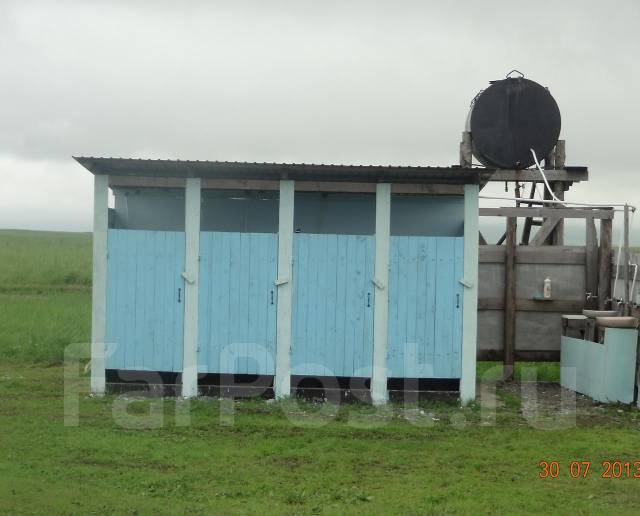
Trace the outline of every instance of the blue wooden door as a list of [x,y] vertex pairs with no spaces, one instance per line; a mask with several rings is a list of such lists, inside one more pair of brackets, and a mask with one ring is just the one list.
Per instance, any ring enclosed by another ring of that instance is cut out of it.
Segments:
[[112,369],[167,371],[178,372],[182,370],[183,347],[184,281],[180,275],[184,271],[185,255],[185,240],[183,232],[127,230],[109,229],[108,236],[106,340],[107,344],[106,367]]
[[200,236],[199,340],[199,351],[198,356],[199,372],[209,373],[274,375],[275,371],[276,315],[277,295],[275,284],[277,272],[277,235],[268,233],[202,232]]
[[463,274],[463,238],[451,237],[396,236],[391,238],[389,290],[389,347],[388,356],[389,376],[397,378],[460,378],[461,368],[462,316],[462,286],[459,282]]
[[374,236],[322,234],[296,234],[294,238],[293,319],[292,374],[316,376],[362,376],[367,377],[371,376],[373,349],[373,315],[374,295],[372,282],[374,269]]

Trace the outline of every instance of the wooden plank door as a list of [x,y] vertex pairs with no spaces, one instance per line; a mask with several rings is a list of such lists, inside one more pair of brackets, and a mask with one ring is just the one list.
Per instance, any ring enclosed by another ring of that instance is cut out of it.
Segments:
[[370,377],[372,364],[374,287],[372,283],[374,267],[374,236],[323,234],[301,234],[294,235],[294,246],[292,374],[310,376],[355,376]]
[[264,233],[214,232],[201,232],[200,243],[199,338],[198,362],[199,372],[209,373],[275,375],[275,357],[277,290],[275,284],[277,272],[277,234]]
[[182,371],[184,306],[184,281],[180,275],[184,271],[185,249],[185,238],[182,232],[109,229],[108,235],[106,340],[107,344],[106,369],[166,371],[177,372]]
[[395,236],[391,238],[389,292],[389,345],[388,358],[389,376],[396,378],[459,378],[461,373],[462,307],[462,286],[459,282],[463,274],[463,238],[450,237]]

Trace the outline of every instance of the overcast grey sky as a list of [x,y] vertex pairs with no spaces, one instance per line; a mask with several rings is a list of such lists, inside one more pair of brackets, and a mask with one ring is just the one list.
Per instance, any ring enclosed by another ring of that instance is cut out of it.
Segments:
[[449,165],[457,162],[459,140],[471,98],[492,79],[501,78],[514,67],[551,89],[564,117],[561,137],[567,140],[568,164],[590,166],[591,180],[572,189],[568,198],[579,201],[640,203],[638,162],[640,97],[640,2],[538,1],[307,1],[160,1],[0,0],[0,175],[0,227],[90,231],[92,203],[91,175],[72,160],[72,155],[365,164]]

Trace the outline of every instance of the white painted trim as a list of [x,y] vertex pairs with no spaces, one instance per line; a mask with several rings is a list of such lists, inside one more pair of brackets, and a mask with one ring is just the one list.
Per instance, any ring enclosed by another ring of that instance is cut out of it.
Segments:
[[373,404],[384,404],[388,400],[387,381],[387,355],[388,347],[389,291],[387,287],[389,280],[390,226],[391,196],[391,184],[381,183],[376,186],[375,265],[375,269],[373,281],[377,288],[374,303],[374,331],[373,354],[373,366],[371,384],[371,396]]
[[91,356],[91,392],[100,395],[105,393],[105,355],[107,264],[108,212],[108,175],[94,175],[94,206],[93,229],[93,267],[92,300]]
[[294,181],[283,179],[280,183],[278,248],[278,279],[276,283],[278,289],[277,304],[277,327],[276,368],[274,382],[274,387],[276,398],[282,398],[290,396],[291,358],[292,336],[292,282],[288,279],[293,277],[294,194],[295,196]]
[[198,310],[199,288],[199,251],[201,200],[201,178],[188,178],[186,182],[185,201],[185,270],[182,276],[186,279],[184,287],[184,326],[183,351],[182,396],[186,398],[196,397],[198,392],[197,378],[198,374]]
[[476,358],[477,336],[478,268],[479,240],[479,185],[465,185],[464,224],[464,274],[465,288],[463,294],[463,329],[461,362],[460,399],[463,405],[475,400],[476,392]]

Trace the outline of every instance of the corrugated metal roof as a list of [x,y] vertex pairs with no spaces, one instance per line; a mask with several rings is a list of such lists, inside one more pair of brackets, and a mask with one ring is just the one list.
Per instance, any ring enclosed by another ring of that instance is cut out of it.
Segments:
[[244,179],[271,180],[290,179],[302,181],[341,181],[449,184],[484,184],[494,170],[480,168],[400,166],[384,165],[356,165],[237,162],[221,161],[196,161],[136,159],[93,157],[73,157],[91,173],[123,176],[158,177],[174,177],[179,178],[196,177],[216,179]]

